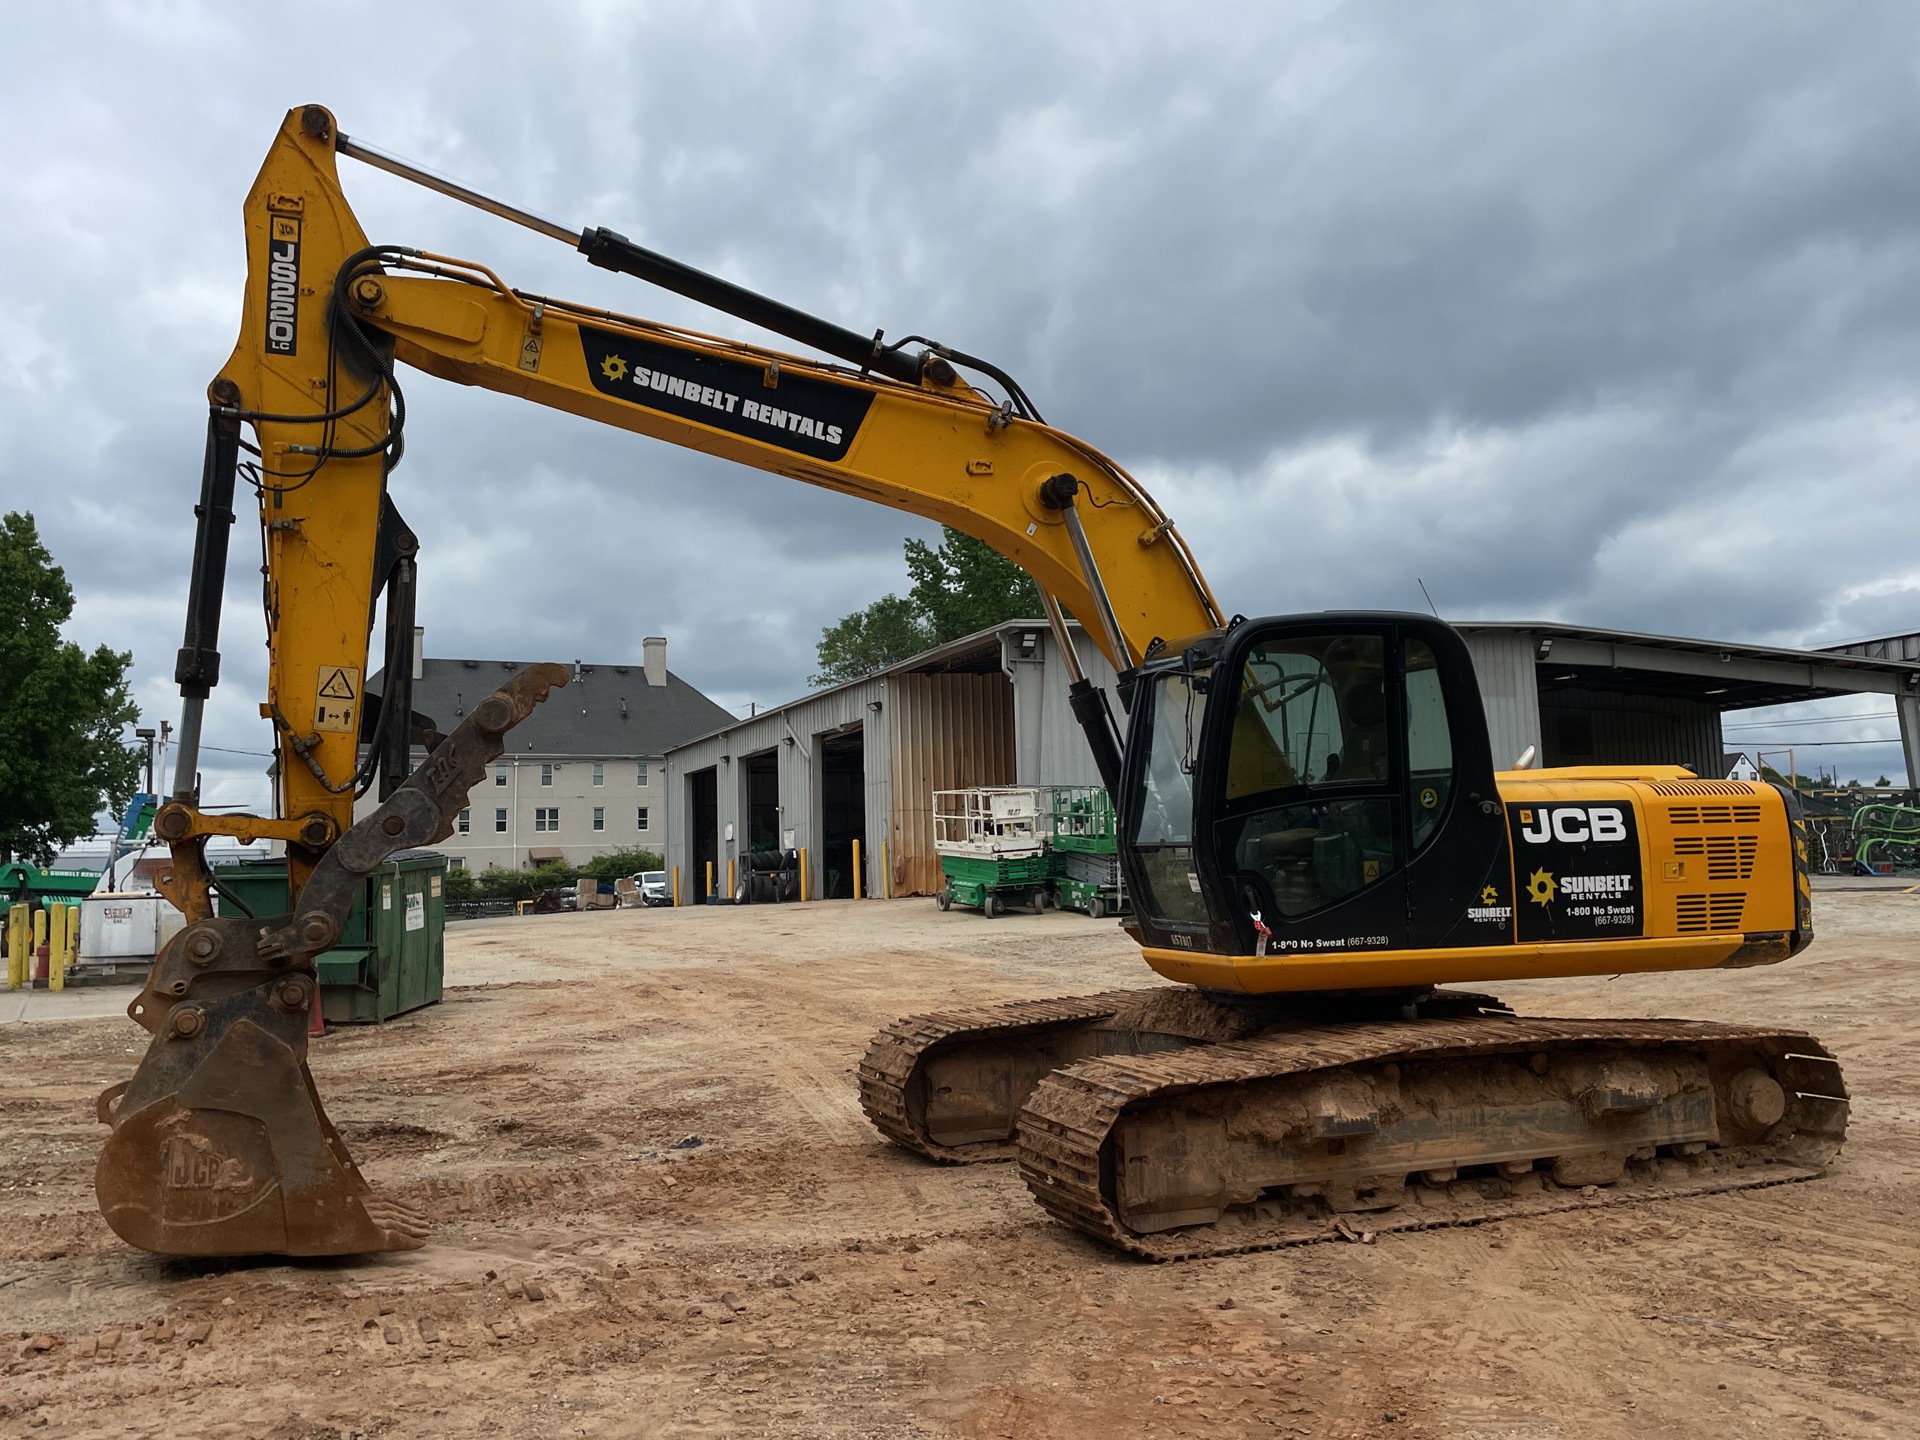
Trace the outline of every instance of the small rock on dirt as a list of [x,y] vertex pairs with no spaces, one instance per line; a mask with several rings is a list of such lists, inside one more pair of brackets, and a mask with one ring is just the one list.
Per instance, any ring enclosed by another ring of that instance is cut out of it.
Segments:
[[57,1343],[53,1336],[45,1334],[29,1337],[20,1348],[20,1355],[24,1357],[47,1352],[53,1349]]
[[791,1288],[794,1283],[792,1279],[784,1274],[775,1274],[771,1279],[771,1284],[776,1288]]
[[533,1302],[543,1302],[546,1297],[546,1291],[540,1282],[532,1280],[526,1280],[522,1287],[525,1298]]
[[395,1306],[389,1303],[387,1304],[381,1304],[378,1308],[378,1315],[385,1316],[395,1313]]
[[519,1278],[512,1278],[507,1281],[504,1288],[508,1298],[513,1299],[523,1298],[524,1290],[524,1284]]
[[720,1297],[722,1304],[735,1313],[742,1313],[747,1309],[747,1305],[736,1292],[727,1291]]
[[121,1331],[117,1329],[110,1329],[101,1334],[98,1341],[99,1349],[103,1352],[112,1352],[118,1345],[121,1338]]
[[698,1148],[706,1143],[703,1138],[697,1135],[688,1135],[673,1143],[669,1148],[678,1151],[683,1151]]
[[402,1343],[403,1335],[401,1329],[396,1325],[388,1325],[383,1328],[384,1341],[390,1345],[398,1345]]
[[1224,1310],[1229,1310],[1237,1308],[1237,1303],[1231,1296],[1218,1301],[1217,1308]]
[[417,1327],[422,1341],[429,1344],[438,1343],[441,1338],[434,1320],[430,1317],[423,1316],[419,1319]]
[[184,1339],[188,1347],[203,1346],[207,1343],[210,1337],[212,1326],[210,1322],[195,1322],[184,1327],[182,1333]]
[[805,1282],[816,1282],[820,1279],[818,1275],[813,1269],[803,1270],[799,1278]]

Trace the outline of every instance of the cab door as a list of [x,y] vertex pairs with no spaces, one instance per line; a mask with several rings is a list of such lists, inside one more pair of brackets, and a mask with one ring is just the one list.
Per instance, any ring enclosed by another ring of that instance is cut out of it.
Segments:
[[1231,634],[1211,683],[1213,706],[1198,806],[1216,917],[1231,932],[1217,937],[1244,952],[1290,953],[1418,948],[1451,943],[1468,901],[1482,894],[1504,834],[1494,799],[1480,703],[1465,645],[1446,625],[1423,617],[1332,615],[1245,623]]
[[1256,624],[1215,674],[1219,718],[1203,790],[1209,802],[1209,849],[1221,900],[1244,951],[1260,949],[1259,926],[1266,926],[1269,953],[1396,948],[1405,944],[1408,921],[1404,875],[1409,844],[1401,734],[1395,715],[1399,684],[1390,625]]

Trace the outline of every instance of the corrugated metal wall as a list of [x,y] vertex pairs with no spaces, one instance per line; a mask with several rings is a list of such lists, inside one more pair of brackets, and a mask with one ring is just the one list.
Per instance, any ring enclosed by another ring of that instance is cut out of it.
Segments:
[[1495,769],[1509,768],[1530,745],[1536,750],[1536,764],[1548,763],[1544,757],[1535,654],[1535,637],[1530,634],[1469,633],[1465,636],[1472,654],[1487,720]]
[[931,794],[934,790],[1015,783],[1014,688],[1004,674],[899,675],[889,679],[887,707],[891,768],[892,811],[888,830],[870,833],[888,835],[895,895],[935,893],[942,885],[939,858],[933,847]]
[[[1015,785],[1096,785],[1102,783],[1082,730],[1068,703],[1068,679],[1050,632],[1041,627],[1031,659],[1024,656],[1018,631],[1008,637],[1005,660],[1012,676],[1016,754]],[[1076,647],[1084,673],[1095,686],[1105,689],[1123,736],[1127,717],[1119,704],[1112,666],[1084,632],[1075,634]]]
[[1547,765],[1684,764],[1702,778],[1720,778],[1723,753],[1720,711],[1711,703],[1679,697],[1632,696],[1603,691],[1572,688],[1543,692],[1538,701],[1545,742],[1544,760]]

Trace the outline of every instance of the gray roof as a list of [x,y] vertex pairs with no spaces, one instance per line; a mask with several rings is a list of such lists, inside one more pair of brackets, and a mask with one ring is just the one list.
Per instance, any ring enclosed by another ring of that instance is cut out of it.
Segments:
[[[669,670],[664,687],[649,686],[642,664],[580,665],[573,683],[555,692],[507,737],[508,753],[600,757],[661,757],[672,747],[733,722],[735,717]],[[421,679],[414,681],[413,710],[432,717],[442,733],[450,733],[481,700],[531,662],[426,658]],[[368,680],[369,692],[384,693],[383,672]]]

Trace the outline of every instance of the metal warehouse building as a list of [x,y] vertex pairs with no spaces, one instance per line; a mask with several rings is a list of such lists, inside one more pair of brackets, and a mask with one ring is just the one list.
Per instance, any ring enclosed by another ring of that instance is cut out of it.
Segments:
[[1680,764],[1705,777],[1719,777],[1723,753],[1722,722],[1725,712],[1856,694],[1879,694],[1894,699],[1909,776],[1920,777],[1920,663],[1880,655],[1786,649],[1546,623],[1458,622],[1474,656],[1496,765],[1512,764],[1530,746],[1541,765]]
[[[860,840],[863,895],[931,894],[940,888],[939,862],[932,845],[931,792],[972,785],[1099,784],[1089,750],[1066,702],[1066,678],[1044,621],[1013,621],[948,644],[866,678],[807,696],[671,750],[667,755],[668,864],[679,867],[683,904],[704,895],[707,863],[724,890],[730,860],[766,848],[807,848],[812,895],[829,898],[853,895],[853,841]],[[1474,656],[1496,766],[1514,765],[1530,748],[1538,765],[1680,764],[1705,777],[1719,777],[1723,759],[1722,718],[1726,712],[1865,692],[1895,699],[1910,775],[1920,775],[1920,663],[1879,654],[1803,651],[1544,623],[1458,622]],[[1111,691],[1115,673],[1087,636],[1075,626],[1075,645],[1088,678]]]
[[[724,889],[729,861],[768,847],[808,849],[811,895],[828,898],[853,896],[853,841],[860,841],[863,894],[930,894],[940,888],[940,867],[932,842],[932,791],[988,784],[1099,784],[1090,751],[1067,705],[1067,681],[1047,624],[1016,620],[949,643],[888,669],[764,712],[668,752],[668,865],[679,867],[682,903],[705,892],[706,865],[713,863],[716,886]],[[1111,691],[1115,673],[1087,636],[1071,626],[1086,677]]]

